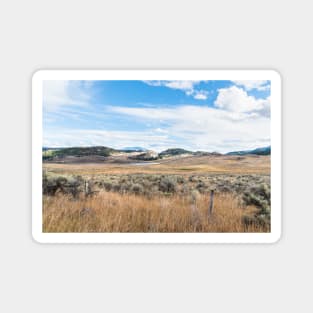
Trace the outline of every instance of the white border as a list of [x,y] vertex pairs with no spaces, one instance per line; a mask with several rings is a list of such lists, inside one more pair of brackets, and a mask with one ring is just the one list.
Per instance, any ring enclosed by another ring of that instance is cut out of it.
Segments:
[[[281,78],[278,72],[271,70],[40,70],[34,73],[32,80],[32,234],[35,241],[42,243],[273,243],[279,241],[281,234]],[[271,211],[271,233],[42,233],[42,84],[43,80],[271,80],[271,86]]]

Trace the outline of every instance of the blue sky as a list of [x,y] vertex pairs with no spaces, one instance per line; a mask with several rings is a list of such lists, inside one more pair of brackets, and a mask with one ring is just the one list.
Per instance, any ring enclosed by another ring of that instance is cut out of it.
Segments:
[[250,149],[262,146],[270,145],[270,81],[264,81],[85,81],[58,81],[43,81],[43,145],[49,147],[84,146],[102,145],[120,149],[125,147],[138,146],[159,151],[169,148],[178,147],[193,150],[228,152],[233,150]]

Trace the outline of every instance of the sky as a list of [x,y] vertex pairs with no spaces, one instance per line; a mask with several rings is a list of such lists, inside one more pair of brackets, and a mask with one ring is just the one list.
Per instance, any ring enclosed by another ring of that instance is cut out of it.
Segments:
[[144,81],[132,80],[124,81],[118,80],[79,81],[45,80],[43,84],[43,147],[105,146],[120,149],[127,147],[141,147],[159,152],[169,148],[182,148],[194,151],[224,152],[253,149],[270,145],[270,82],[261,80],[255,81],[250,80],[240,81],[213,80],[207,81]]

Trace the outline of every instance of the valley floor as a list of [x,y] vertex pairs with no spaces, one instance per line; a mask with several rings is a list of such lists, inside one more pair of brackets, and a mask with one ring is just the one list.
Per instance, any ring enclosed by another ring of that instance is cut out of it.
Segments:
[[270,156],[259,156],[255,155],[239,156],[226,156],[184,156],[167,158],[151,162],[140,162],[147,165],[137,166],[135,161],[127,162],[123,159],[116,158],[105,161],[97,162],[92,162],[93,159],[87,160],[83,163],[74,162],[44,163],[43,166],[47,171],[51,171],[55,173],[69,173],[79,175],[91,175],[106,174],[151,173],[192,174],[203,173],[205,174],[210,173],[217,174],[221,173],[232,174],[270,174]]

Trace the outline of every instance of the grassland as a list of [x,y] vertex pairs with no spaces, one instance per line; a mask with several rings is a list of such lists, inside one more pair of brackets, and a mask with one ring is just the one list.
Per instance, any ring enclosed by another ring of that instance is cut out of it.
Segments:
[[249,156],[220,156],[216,157],[200,156],[189,156],[166,158],[158,161],[151,165],[147,162],[144,166],[135,166],[136,162],[128,163],[122,159],[117,159],[113,158],[100,163],[92,162],[76,163],[44,163],[44,169],[56,173],[63,174],[86,175],[88,176],[106,174],[124,174],[147,173],[156,174],[154,173],[165,174],[163,173],[176,174],[184,173],[193,174],[249,174],[270,174],[270,156],[263,156],[251,155]]
[[62,195],[45,198],[44,221],[43,226],[44,232],[261,232],[269,231],[269,226],[253,223],[245,225],[242,221],[242,211],[253,214],[257,211],[253,206],[243,207],[237,198],[229,194],[219,194],[215,199],[213,214],[208,218],[208,211],[209,195],[199,195],[196,200],[191,197],[175,195],[170,197],[164,196],[158,196],[148,197],[129,193],[121,194],[114,192],[100,192],[95,197],[73,201],[70,197]]
[[[119,162],[113,159],[100,163],[44,163],[43,231],[48,232],[266,232],[270,231],[270,156],[248,156],[184,156],[165,158],[153,165],[148,162],[144,164]],[[209,198],[211,190],[215,190],[213,213],[209,216],[208,211]],[[85,182],[88,182],[88,191],[85,197],[86,187]]]

